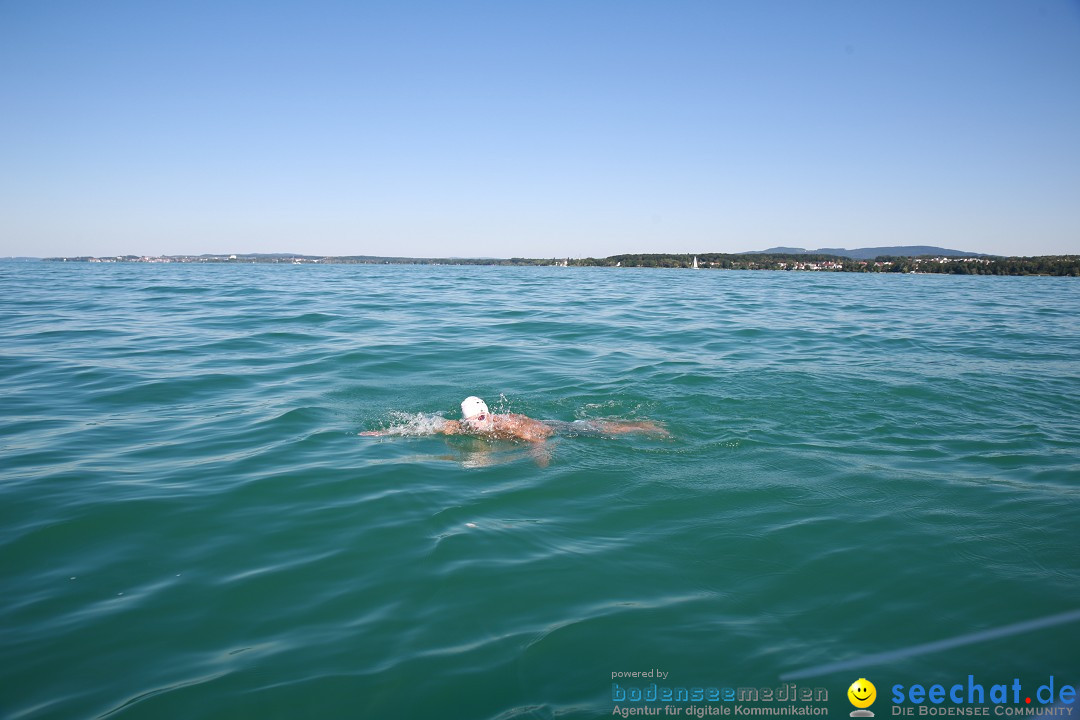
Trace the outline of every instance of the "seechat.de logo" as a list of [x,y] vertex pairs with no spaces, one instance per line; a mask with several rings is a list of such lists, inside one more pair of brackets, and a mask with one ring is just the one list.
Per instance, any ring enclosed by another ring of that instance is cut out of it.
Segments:
[[874,713],[866,708],[870,707],[874,702],[876,698],[876,688],[871,682],[864,678],[858,678],[848,689],[847,693],[849,700],[856,709],[850,713],[850,717],[874,717]]

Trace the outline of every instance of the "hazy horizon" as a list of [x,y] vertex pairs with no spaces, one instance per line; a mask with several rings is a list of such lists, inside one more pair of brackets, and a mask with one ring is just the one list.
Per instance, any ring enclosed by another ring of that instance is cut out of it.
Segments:
[[[209,251],[197,253],[170,253],[154,254],[131,252],[108,255],[98,255],[92,254],[44,256],[40,255],[0,256],[3,259],[44,259],[52,257],[97,257],[102,258],[133,257],[194,257],[203,256],[226,257],[232,255],[240,257],[268,256],[319,257],[370,257],[400,259],[476,260],[506,260],[514,258],[541,259],[548,257],[556,259],[579,259],[616,256],[625,254],[694,255],[705,255],[721,253],[721,251],[700,250],[684,252],[659,252],[643,251],[635,253],[613,253],[603,256],[573,255],[562,256],[478,255],[376,255],[361,253],[350,255],[331,255],[309,252],[277,251],[273,252],[255,251]],[[728,254],[747,254],[764,253],[783,254],[786,250],[810,253],[823,253],[829,250],[851,252],[877,248],[801,248],[788,246],[750,250],[722,251]],[[956,248],[942,248],[934,246],[882,246],[881,250],[896,247],[931,247],[949,252],[979,253],[979,250],[968,250]]]
[[1080,2],[1063,0],[1031,4],[996,1],[947,3],[568,3],[522,4],[337,2],[163,6],[122,3],[6,3],[0,11],[0,256],[161,255],[298,252],[305,254],[413,257],[600,257],[624,253],[745,252],[773,247],[834,248],[928,245],[1004,256],[1080,253],[1080,136]]

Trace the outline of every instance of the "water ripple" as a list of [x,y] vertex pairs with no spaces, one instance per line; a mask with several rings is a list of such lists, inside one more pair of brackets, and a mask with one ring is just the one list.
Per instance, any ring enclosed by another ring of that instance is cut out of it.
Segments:
[[[774,685],[784,672],[1063,612],[1080,602],[1074,519],[1080,504],[1080,284],[1069,279],[948,277],[484,267],[219,267],[0,263],[0,443],[5,463],[0,495],[4,711],[15,717],[202,716],[568,718],[608,715],[611,671],[663,666],[676,684]],[[614,418],[662,420],[672,438],[563,436],[543,447],[430,434],[472,393],[498,410],[563,421]],[[955,649],[932,659],[942,677],[984,671],[1066,675],[1080,671],[1071,643],[1040,637],[1000,640],[992,649]],[[357,437],[371,428],[395,428],[390,438]]]

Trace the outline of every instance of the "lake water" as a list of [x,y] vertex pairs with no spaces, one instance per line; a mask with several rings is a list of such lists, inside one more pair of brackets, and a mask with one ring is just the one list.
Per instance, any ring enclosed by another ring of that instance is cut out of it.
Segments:
[[[0,263],[0,638],[0,716],[7,718],[590,718],[611,716],[619,687],[777,687],[785,675],[810,670],[799,686],[827,688],[830,717],[848,716],[847,685],[864,676],[878,687],[877,716],[886,717],[893,684],[1021,681],[1029,694],[1053,674],[1058,684],[1080,681],[1080,622],[1063,622],[920,651],[918,646],[1080,609],[1080,282],[1072,279],[568,268]],[[474,393],[498,411],[564,421],[611,418],[661,420],[671,438],[562,436],[540,447],[420,432]],[[887,662],[829,672],[828,664],[894,652]],[[612,679],[612,673],[657,670],[665,679]],[[407,427],[390,437],[358,437],[360,430]]]

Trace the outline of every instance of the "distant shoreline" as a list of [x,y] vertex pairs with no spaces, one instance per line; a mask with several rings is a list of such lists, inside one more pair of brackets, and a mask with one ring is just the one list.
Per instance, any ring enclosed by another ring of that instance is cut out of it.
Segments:
[[[838,255],[802,253],[704,253],[700,254],[632,254],[595,258],[534,259],[530,258],[420,258],[361,256],[314,256],[294,254],[260,254],[145,256],[128,255],[105,257],[84,256],[42,258],[43,262],[187,264],[376,264],[508,266],[610,267],[617,268],[679,268],[709,270],[760,270],[783,271],[918,273],[976,275],[1031,275],[1080,277],[1080,255],[1066,255],[1023,257],[1002,257],[981,255],[951,256],[940,255],[908,256],[881,255],[871,259],[857,259]],[[10,261],[32,261],[32,258],[4,258]]]

